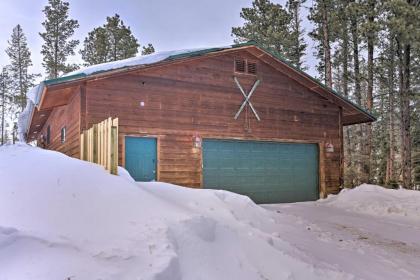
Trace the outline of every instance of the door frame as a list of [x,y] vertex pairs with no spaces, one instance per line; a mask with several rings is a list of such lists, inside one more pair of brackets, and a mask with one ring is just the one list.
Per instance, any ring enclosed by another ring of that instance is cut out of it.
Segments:
[[125,169],[126,165],[126,161],[125,163],[126,157],[126,139],[127,137],[136,138],[143,138],[156,139],[156,181],[159,181],[160,179],[160,136],[156,135],[148,135],[128,134],[123,134],[122,137],[123,141],[121,141],[122,145],[122,154],[121,152],[122,158],[122,165]]
[[201,181],[200,183],[202,188],[204,189],[204,174],[203,169],[204,171],[203,151],[204,141],[207,140],[233,141],[237,141],[248,142],[252,141],[255,142],[270,142],[274,143],[297,144],[313,144],[317,146],[318,160],[318,181],[317,185],[318,199],[323,198],[326,193],[325,184],[322,183],[325,181],[325,176],[324,159],[325,153],[323,148],[324,146],[324,141],[299,140],[275,139],[263,139],[232,137],[202,137],[201,158]]

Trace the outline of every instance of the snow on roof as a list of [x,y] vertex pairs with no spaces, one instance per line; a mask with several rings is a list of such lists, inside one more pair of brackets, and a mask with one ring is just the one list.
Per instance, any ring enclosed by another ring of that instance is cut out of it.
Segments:
[[67,77],[82,74],[86,75],[90,75],[101,72],[124,68],[134,66],[153,64],[167,59],[170,57],[182,54],[187,54],[207,49],[209,48],[196,48],[194,49],[188,49],[169,51],[165,51],[157,52],[152,54],[144,55],[116,61],[104,63],[99,64],[90,66],[71,72],[65,74],[60,77]]
[[25,135],[28,131],[30,125],[31,117],[33,111],[35,107],[38,103],[44,86],[44,82],[42,82],[31,89],[30,89],[26,95],[27,99],[27,104],[25,108],[19,116],[18,121],[18,135],[19,141],[25,142]]
[[29,124],[32,112],[33,112],[34,108],[34,104],[31,100],[27,99],[27,104],[25,108],[19,116],[18,121],[18,137],[19,141],[24,142],[25,142],[25,132],[26,134],[30,124]]

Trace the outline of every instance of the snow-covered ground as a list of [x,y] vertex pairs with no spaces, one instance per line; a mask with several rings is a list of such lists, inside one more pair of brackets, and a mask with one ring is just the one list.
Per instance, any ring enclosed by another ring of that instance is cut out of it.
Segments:
[[67,157],[61,154],[20,144],[0,147],[0,279],[56,279],[61,280],[126,279],[187,280],[210,279],[271,279],[420,279],[420,192],[401,190],[388,190],[375,186],[365,185],[316,202],[262,206],[257,206],[246,197],[223,191],[190,189],[162,183],[136,183],[121,169],[122,176],[109,175],[99,166]]

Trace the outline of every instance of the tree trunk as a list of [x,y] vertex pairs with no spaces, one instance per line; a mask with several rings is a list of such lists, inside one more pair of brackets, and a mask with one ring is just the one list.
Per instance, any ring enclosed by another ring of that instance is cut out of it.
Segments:
[[359,37],[358,33],[357,22],[355,18],[351,18],[351,29],[353,48],[354,71],[354,75],[355,91],[356,102],[358,105],[362,105],[361,91],[360,74],[359,58],[358,37]]
[[402,74],[401,107],[402,135],[402,179],[403,187],[408,188],[411,186],[411,149],[410,118],[411,114],[410,109],[410,59],[410,46],[408,43],[405,47],[403,57]]
[[26,96],[26,92],[24,92],[23,85],[23,75],[22,71],[23,69],[22,60],[21,53],[22,55],[21,44],[21,40],[20,42],[21,34],[21,30],[19,24],[18,27],[18,31],[17,38],[19,39],[18,42],[18,57],[19,77],[19,105],[22,112],[24,109],[24,104]]
[[5,135],[4,131],[5,125],[5,86],[5,76],[3,70],[0,74],[2,76],[1,79],[2,82],[0,86],[1,86],[1,98],[2,102],[1,107],[1,145],[5,144],[4,143]]
[[397,52],[399,60],[398,66],[399,82],[400,109],[401,125],[401,162],[402,186],[405,188],[409,188],[411,185],[411,146],[410,123],[410,97],[409,95],[410,79],[409,75],[410,71],[410,45],[408,44],[404,47],[402,43],[397,39]]
[[58,77],[59,70],[58,52],[59,51],[58,46],[58,41],[59,27],[57,21],[55,24],[55,29],[54,48],[54,55],[53,70],[52,77],[50,78],[54,78],[54,79]]
[[388,148],[387,167],[385,183],[386,185],[390,185],[390,184],[395,182],[395,170],[394,172],[395,166],[395,136],[394,113],[394,98],[393,93],[394,92],[390,91],[388,99],[389,99],[388,103],[389,103],[388,113],[389,129],[388,135],[389,139],[388,140],[389,146]]
[[322,5],[323,3],[322,12],[322,30],[323,34],[322,38],[324,54],[325,64],[325,82],[331,89],[333,85],[332,80],[332,72],[331,53],[330,44],[329,33],[328,26],[329,28],[329,23],[327,7],[324,0],[323,0]]
[[[357,19],[354,15],[351,19],[351,30],[353,49],[354,71],[354,82],[355,88],[354,92],[356,99],[356,103],[362,107],[361,83],[360,78],[359,51],[359,36],[357,23]],[[354,162],[357,167],[359,174],[359,178],[357,179],[358,183],[362,183],[367,181],[366,178],[362,177],[364,168],[362,165],[362,161],[360,157],[362,153],[362,147],[363,137],[362,125],[358,125],[356,128],[356,137],[355,141],[357,144],[356,151],[358,155]]]
[[[348,45],[349,47],[348,28],[347,22],[344,18],[343,27],[344,30],[342,34],[343,38],[343,42],[342,51],[343,61],[342,65],[343,69],[342,81],[343,91],[344,96],[347,98],[349,97],[349,75],[348,62],[349,52]],[[353,177],[348,175],[352,168],[352,145],[350,128],[348,126],[345,130],[346,150],[346,155],[347,157],[345,161],[346,163],[345,167],[347,176],[347,181],[346,185],[354,186]]]
[[389,65],[387,70],[388,74],[388,84],[387,86],[389,90],[388,99],[388,119],[389,123],[388,130],[388,142],[389,143],[387,156],[387,165],[385,183],[387,185],[393,184],[396,182],[395,175],[395,124],[394,115],[395,113],[394,108],[395,104],[394,95],[394,70],[395,72],[394,53],[395,55],[393,38],[391,37],[389,42],[390,46],[389,53]]
[[[373,15],[375,7],[375,0],[369,0],[369,14],[368,19],[369,25],[371,29],[368,31],[367,38],[368,60],[368,76],[367,95],[366,100],[367,110],[371,112],[373,108],[373,73],[374,63],[373,59],[374,51],[374,32],[372,29],[374,22],[374,17]],[[366,137],[364,153],[363,162],[363,170],[368,181],[370,184],[371,178],[371,161],[372,139],[372,126],[369,122],[366,126]]]
[[295,3],[293,8],[294,10],[294,22],[296,30],[295,29],[296,35],[294,39],[295,39],[295,65],[299,67],[300,67],[300,43],[299,39],[300,33],[299,11],[300,7],[300,2],[298,1],[296,2]]

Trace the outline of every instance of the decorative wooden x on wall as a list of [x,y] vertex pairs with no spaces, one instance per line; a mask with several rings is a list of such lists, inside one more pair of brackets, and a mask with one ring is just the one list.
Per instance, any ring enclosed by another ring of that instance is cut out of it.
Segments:
[[253,94],[260,83],[260,80],[257,80],[254,84],[252,88],[248,94],[245,91],[240,84],[237,78],[235,77],[234,76],[234,80],[237,86],[241,92],[245,99],[242,104],[238,111],[234,117],[235,121],[239,116],[240,114],[243,110],[247,104],[248,104],[258,121],[260,121],[260,118],[257,112],[250,101],[250,99],[252,95]]

